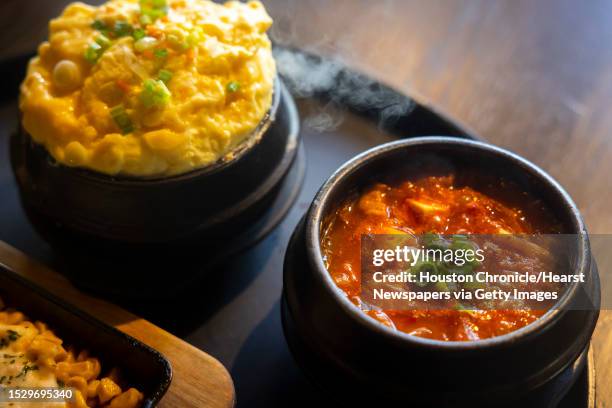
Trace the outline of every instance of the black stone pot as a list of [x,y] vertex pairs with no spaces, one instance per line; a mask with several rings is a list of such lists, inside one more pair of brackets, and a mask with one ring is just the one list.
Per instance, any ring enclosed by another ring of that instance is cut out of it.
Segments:
[[[509,152],[483,143],[443,137],[432,137],[399,141],[377,147],[358,156],[341,167],[319,190],[309,210],[293,235],[285,257],[282,320],[286,338],[293,354],[308,376],[329,392],[330,398],[363,406],[391,406],[398,403],[432,407],[513,406],[513,401],[524,400],[544,389],[557,389],[549,384],[563,376],[586,350],[599,314],[600,297],[599,278],[591,254],[586,230],[577,208],[565,191],[549,176],[536,166]],[[389,174],[404,176],[453,169],[472,171],[488,181],[474,187],[484,190],[500,177],[515,182],[524,191],[544,204],[562,224],[563,232],[577,235],[574,273],[585,273],[587,282],[583,287],[571,286],[555,307],[531,325],[503,336],[471,342],[447,342],[420,338],[389,329],[366,315],[351,303],[333,281],[325,268],[320,249],[320,230],[325,219],[349,193]]]
[[186,282],[202,271],[202,264],[209,265],[211,260],[219,261],[219,255],[233,252],[228,247],[239,241],[242,249],[246,239],[234,240],[257,222],[276,199],[295,161],[300,146],[299,131],[299,118],[292,98],[281,82],[276,80],[272,109],[254,134],[228,156],[207,167],[176,176],[157,178],[112,177],[84,169],[68,167],[55,162],[43,146],[36,143],[22,130],[11,139],[11,162],[18,184],[22,204],[32,224],[61,256],[62,270],[77,284],[100,292],[130,297],[137,294],[133,285],[154,295],[161,295]]

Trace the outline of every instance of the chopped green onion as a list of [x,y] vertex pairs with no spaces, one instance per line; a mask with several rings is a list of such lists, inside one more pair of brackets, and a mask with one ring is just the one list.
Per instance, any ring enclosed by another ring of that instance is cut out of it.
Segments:
[[167,1],[165,0],[140,0],[139,3],[141,7],[155,9],[163,9],[167,8]]
[[149,79],[144,82],[142,91],[140,97],[143,104],[146,108],[159,107],[163,107],[170,101],[171,93],[168,89],[165,84],[162,80],[157,80]]
[[411,269],[412,272],[417,274],[421,272],[428,271],[434,274],[438,274],[438,270],[437,266],[434,262],[428,261],[420,261],[415,264]]
[[468,241],[469,239],[467,235],[463,234],[455,234],[451,237],[453,241]]
[[165,70],[160,70],[158,76],[159,80],[163,81],[166,84],[168,84],[171,80],[173,76],[173,74],[171,71]]
[[133,26],[130,24],[124,21],[117,21],[115,24],[113,32],[116,37],[123,37],[129,35],[133,32]]
[[424,287],[428,286],[428,281],[421,281],[419,278],[421,272],[429,272],[433,274],[438,275],[439,271],[436,263],[429,261],[420,261],[410,268],[410,273],[412,273],[416,279],[415,284],[420,287]]
[[96,30],[100,31],[104,31],[108,29],[108,28],[104,22],[98,19],[97,19],[92,23],[91,27]]
[[120,129],[124,135],[133,132],[134,130],[133,124],[125,109],[125,107],[121,104],[111,109],[110,113],[112,118],[116,124]]
[[[475,254],[477,250],[476,245],[472,242],[468,240],[465,240],[453,238],[453,241],[450,248],[454,251],[461,250],[465,252],[469,251]],[[472,273],[475,268],[480,266],[480,262],[474,258],[470,263],[466,261],[462,268],[464,273]]]
[[454,239],[450,247],[453,250],[475,251],[476,249],[474,245],[474,244],[469,241],[455,240]]
[[150,24],[160,18],[166,15],[168,11],[161,9],[157,9],[143,8],[145,9],[141,9],[141,15],[149,18],[151,22]]
[[180,43],[181,48],[185,51],[198,45],[202,40],[204,35],[203,31],[200,27],[196,27],[186,36],[185,40]]
[[139,20],[142,25],[149,25],[153,23],[153,21],[151,17],[148,15],[144,14],[142,15],[141,15]]
[[454,306],[454,310],[456,310],[460,312],[468,314],[474,317],[478,317],[478,313],[477,313],[475,308],[468,308],[460,303],[458,303]]
[[146,34],[145,30],[141,28],[136,28],[132,34],[133,38],[137,41],[145,37],[146,35]]
[[227,83],[227,91],[231,93],[234,93],[240,90],[240,85],[238,82],[234,81]]
[[154,51],[154,54],[156,58],[162,59],[167,57],[168,55],[168,50],[164,48],[162,49],[158,49]]
[[167,0],[140,0],[141,23],[145,25],[153,23],[156,20],[166,15],[167,13]]
[[95,42],[104,50],[111,46],[111,41],[109,38],[102,34],[100,34],[95,40]]
[[84,56],[87,61],[93,64],[95,64],[98,60],[102,54],[103,50],[100,44],[94,42],[90,44],[85,52]]

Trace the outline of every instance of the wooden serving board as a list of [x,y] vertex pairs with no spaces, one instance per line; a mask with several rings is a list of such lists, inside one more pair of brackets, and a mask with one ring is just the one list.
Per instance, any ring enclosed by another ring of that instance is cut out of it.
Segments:
[[162,353],[171,363],[173,371],[173,380],[165,396],[158,406],[162,408],[196,408],[232,408],[235,404],[235,394],[233,382],[225,367],[216,359],[151,323],[107,302],[90,296],[79,291],[64,277],[33,260],[18,250],[0,240],[0,263],[43,288],[58,297],[100,320],[133,337]]

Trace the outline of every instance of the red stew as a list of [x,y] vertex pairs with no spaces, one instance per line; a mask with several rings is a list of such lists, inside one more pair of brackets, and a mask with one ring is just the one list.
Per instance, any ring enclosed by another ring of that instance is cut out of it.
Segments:
[[358,197],[353,197],[340,206],[328,221],[322,234],[322,250],[327,267],[333,279],[352,302],[381,323],[401,331],[427,338],[450,341],[476,340],[502,335],[530,324],[543,314],[543,310],[477,310],[467,313],[457,310],[413,310],[389,311],[373,310],[365,305],[360,297],[361,288],[360,275],[360,239],[363,234],[392,234],[397,233],[420,234],[431,232],[441,234],[527,234],[536,232],[521,210],[511,208],[469,187],[455,187],[453,177],[428,177],[415,182],[407,182],[395,187],[384,184],[377,184]]

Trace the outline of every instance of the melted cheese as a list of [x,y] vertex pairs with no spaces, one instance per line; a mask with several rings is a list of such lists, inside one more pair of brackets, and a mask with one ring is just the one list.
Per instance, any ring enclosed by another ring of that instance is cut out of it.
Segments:
[[[97,8],[77,2],[69,5],[60,17],[50,22],[50,39],[39,47],[38,54],[31,62],[21,89],[20,107],[23,114],[23,126],[35,141],[45,146],[51,155],[62,164],[87,168],[110,175],[153,176],[175,175],[208,165],[229,153],[252,133],[270,108],[276,70],[270,43],[266,33],[272,22],[261,3],[254,1],[248,3],[230,2],[223,5],[206,0],[168,0],[164,16],[151,22],[143,22],[143,10],[138,0],[112,0]],[[147,81],[161,82],[162,71],[172,73],[172,79],[164,81],[170,96],[162,102],[145,98]],[[96,60],[87,57],[88,49],[104,44]],[[116,34],[117,24],[127,24],[130,35]],[[113,114],[115,107],[122,107],[123,118],[118,120]]]
[[[5,343],[0,348],[0,387],[25,388],[58,387],[57,380],[52,370],[48,367],[38,365],[36,361],[29,356],[27,352],[34,338],[40,334],[38,330],[31,322],[25,322],[18,325],[0,324],[0,339],[4,339]],[[0,403],[0,407],[23,408],[41,407],[41,402],[6,402]],[[62,408],[67,407],[67,403],[47,402],[44,406],[50,408]],[[26,367],[36,367],[36,370],[27,370]],[[16,339],[14,341],[8,340],[12,338]],[[14,337],[10,336],[12,332]]]

